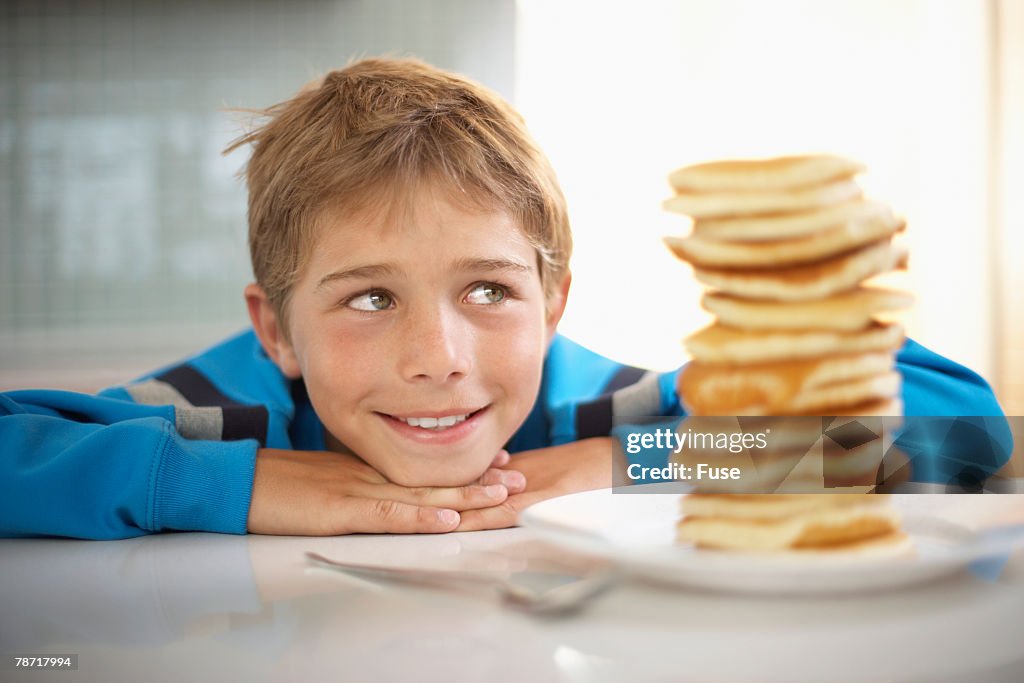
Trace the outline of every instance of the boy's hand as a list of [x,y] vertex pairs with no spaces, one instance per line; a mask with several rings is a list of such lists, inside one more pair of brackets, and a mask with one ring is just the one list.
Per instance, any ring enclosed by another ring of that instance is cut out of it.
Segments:
[[519,471],[499,468],[508,464],[508,452],[500,451],[489,470],[474,484],[461,487],[405,487],[389,482],[376,470],[354,456],[329,452],[298,451],[259,448],[247,526],[249,533],[284,535],[336,535],[352,533],[441,533],[454,530],[460,522],[460,512],[503,504],[509,494],[524,490],[527,481]]
[[484,485],[502,484],[506,487],[510,495],[524,491],[526,487],[526,480],[524,475],[515,468],[506,468],[511,459],[510,455],[507,450],[501,449],[493,460],[488,470],[474,483]]
[[621,464],[617,441],[609,436],[583,440],[560,446],[538,449],[517,454],[510,465],[525,476],[528,484],[524,492],[509,496],[503,503],[494,506],[468,510],[461,515],[461,522],[456,530],[463,531],[503,528],[517,525],[518,514],[528,506],[540,501],[570,493],[613,486],[613,468]]

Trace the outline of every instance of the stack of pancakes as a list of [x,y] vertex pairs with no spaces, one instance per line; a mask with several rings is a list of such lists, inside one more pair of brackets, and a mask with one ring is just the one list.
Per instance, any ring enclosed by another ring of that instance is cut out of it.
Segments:
[[758,552],[794,551],[803,553],[884,556],[905,553],[909,547],[909,540],[899,529],[899,517],[882,495],[830,494],[695,494],[683,496],[683,517],[677,527],[679,540],[694,543],[699,547]]
[[[912,303],[904,292],[864,285],[864,281],[906,265],[907,251],[891,241],[905,226],[885,204],[865,199],[854,177],[865,169],[858,163],[830,154],[705,163],[676,170],[669,179],[676,195],[664,202],[664,209],[693,218],[691,235],[665,238],[674,255],[693,266],[697,279],[709,288],[701,303],[717,320],[684,341],[693,360],[679,376],[679,395],[690,416],[900,416],[900,380],[894,358],[904,339],[902,326],[878,318]],[[901,538],[897,522],[881,496],[831,494],[798,496],[799,506],[783,495],[754,496],[716,495],[684,496],[685,519],[679,524],[680,537],[705,546],[754,550],[821,547],[852,549],[870,538],[873,545],[891,546]],[[762,454],[784,477],[767,476],[768,490],[823,491],[823,456],[819,447],[816,458],[804,448],[802,452]],[[864,472],[853,472],[851,481],[874,478],[879,462],[862,462]],[[698,455],[682,453],[676,461],[688,465]],[[751,485],[740,482],[736,489],[749,493]],[[721,481],[704,489],[723,491]],[[768,466],[751,470],[763,474]]]
[[665,209],[693,217],[692,235],[665,238],[674,255],[691,264],[698,280],[710,288],[701,303],[718,321],[685,340],[693,361],[680,376],[679,390],[691,415],[780,415],[789,414],[899,415],[899,376],[894,367],[894,355],[903,342],[903,330],[898,324],[877,322],[877,315],[909,306],[912,299],[902,292],[862,285],[866,279],[906,265],[907,252],[891,240],[905,225],[883,204],[865,200],[853,176],[864,169],[858,164],[839,157],[821,155],[701,164],[676,170],[669,179],[677,194],[665,202]]

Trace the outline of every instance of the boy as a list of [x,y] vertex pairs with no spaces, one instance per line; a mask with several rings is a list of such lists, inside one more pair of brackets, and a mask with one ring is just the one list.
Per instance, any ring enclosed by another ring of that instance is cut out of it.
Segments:
[[[555,335],[569,289],[571,240],[565,204],[552,169],[508,104],[482,87],[415,61],[370,59],[334,72],[268,112],[268,123],[231,145],[254,147],[248,167],[250,248],[256,282],[244,290],[253,329],[174,367],[92,397],[56,391],[18,391],[0,397],[0,534],[120,538],[172,529],[309,535],[361,532],[439,532],[510,526],[521,508],[543,498],[612,484],[612,416],[681,415],[673,373],[659,374],[621,366]],[[908,414],[1002,414],[987,385],[970,372],[909,342],[899,357],[905,380],[904,400]]]

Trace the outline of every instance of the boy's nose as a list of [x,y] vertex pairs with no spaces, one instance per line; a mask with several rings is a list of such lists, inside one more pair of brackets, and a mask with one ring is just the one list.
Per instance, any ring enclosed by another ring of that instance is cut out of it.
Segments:
[[466,323],[454,311],[434,310],[413,316],[400,342],[402,346],[400,369],[402,376],[409,381],[443,383],[466,376],[471,371],[473,364],[472,352],[473,334]]

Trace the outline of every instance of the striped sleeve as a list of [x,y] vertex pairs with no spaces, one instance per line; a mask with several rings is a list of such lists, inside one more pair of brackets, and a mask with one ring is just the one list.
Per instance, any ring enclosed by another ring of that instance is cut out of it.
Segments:
[[225,395],[206,377],[188,364],[182,364],[161,373],[150,379],[123,388],[134,402],[145,405],[172,405],[175,409],[175,424],[180,435],[189,439],[228,441],[254,439],[264,448],[267,444],[269,414],[266,406],[242,404]]

